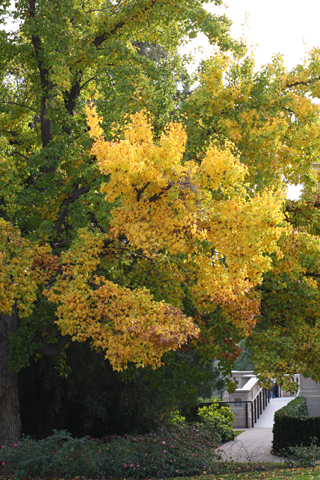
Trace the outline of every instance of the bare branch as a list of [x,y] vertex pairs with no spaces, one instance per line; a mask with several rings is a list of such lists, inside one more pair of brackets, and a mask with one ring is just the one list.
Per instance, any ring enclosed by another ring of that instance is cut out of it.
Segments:
[[0,103],[5,104],[9,104],[16,105],[22,107],[27,108],[31,110],[37,114],[39,113],[33,108],[27,105],[15,102],[7,101],[0,100]]

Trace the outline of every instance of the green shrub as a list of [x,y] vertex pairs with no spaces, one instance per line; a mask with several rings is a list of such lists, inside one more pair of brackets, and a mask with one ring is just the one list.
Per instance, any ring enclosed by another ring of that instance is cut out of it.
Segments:
[[131,478],[136,479],[154,477],[160,477],[189,476],[201,474],[205,471],[213,473],[220,458],[220,454],[215,450],[217,442],[221,439],[214,428],[201,424],[193,426],[185,425],[177,425],[158,433],[132,436],[105,438],[101,441],[86,437],[79,439],[75,439],[66,431],[55,431],[52,436],[40,441],[25,437],[14,447],[0,449],[0,462],[3,466],[4,473],[12,474],[19,479],[50,477],[72,478],[76,477],[95,478],[111,478],[116,479]]
[[308,417],[306,401],[305,397],[297,397],[275,413],[275,417],[273,429],[273,451],[276,453],[281,453],[288,451],[289,447],[294,447],[302,445],[305,447],[311,446],[313,439],[320,439],[320,417]]
[[277,411],[276,413],[276,417],[287,416],[294,417],[298,417],[300,418],[309,416],[308,415],[307,406],[306,402],[306,398],[301,396],[298,396],[292,400],[285,406]]
[[310,446],[302,446],[288,447],[287,450],[282,453],[285,457],[285,463],[290,466],[295,467],[310,467],[315,466],[320,458],[320,450],[316,443],[317,439],[313,439]]
[[231,410],[230,406],[220,406],[218,402],[215,401],[209,406],[202,407],[198,409],[198,414],[203,424],[208,426],[213,427],[220,436],[222,441],[225,442],[235,439],[235,433],[232,426],[235,419],[235,417]]
[[170,413],[170,423],[173,425],[180,425],[185,423],[186,421],[186,417],[182,416],[179,411],[178,409],[174,410]]
[[94,441],[86,437],[79,439],[72,438],[70,433],[66,431],[55,431],[53,435],[43,440],[37,441],[32,439],[28,436],[24,437],[17,445],[11,448],[1,447],[0,460],[2,464],[10,473],[13,472],[16,478],[27,478],[31,476],[43,477],[61,475],[62,477],[83,476],[88,478],[92,476],[101,477],[104,470],[104,462]]

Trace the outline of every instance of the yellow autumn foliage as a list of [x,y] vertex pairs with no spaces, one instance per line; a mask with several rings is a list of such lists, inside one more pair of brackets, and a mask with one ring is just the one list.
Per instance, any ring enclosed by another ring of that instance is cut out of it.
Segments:
[[18,308],[21,317],[26,317],[31,314],[33,303],[36,298],[37,281],[36,278],[31,278],[30,274],[33,263],[33,258],[34,252],[29,241],[21,237],[19,230],[11,224],[0,217],[0,311],[6,314],[10,314],[14,305]]
[[256,295],[252,295],[253,290],[262,280],[262,276],[271,266],[270,253],[279,252],[277,241],[282,231],[283,216],[281,211],[283,195],[269,188],[256,195],[245,184],[247,169],[232,153],[228,145],[220,150],[212,144],[201,161],[184,161],[187,136],[181,124],[171,123],[157,142],[154,138],[151,124],[145,111],[131,117],[121,137],[109,142],[104,140],[99,118],[94,107],[88,105],[87,112],[91,135],[95,140],[91,153],[96,156],[101,171],[109,180],[100,188],[108,202],[117,202],[114,209],[109,234],[113,240],[124,234],[130,247],[142,251],[145,257],[159,259],[166,255],[180,255],[188,272],[186,279],[198,310],[204,312],[212,310],[220,304],[242,332],[249,334],[259,310],[259,302]]
[[198,337],[199,330],[191,318],[186,316],[177,308],[162,302],[156,302],[151,294],[144,288],[133,290],[120,286],[95,273],[99,265],[104,249],[103,235],[88,232],[84,230],[79,232],[78,240],[68,252],[62,254],[63,271],[56,282],[46,290],[45,294],[50,301],[58,304],[57,313],[58,319],[57,323],[62,333],[71,335],[73,340],[81,342],[91,338],[95,348],[104,350],[114,369],[121,370],[125,367],[128,361],[133,361],[139,366],[151,365],[155,368],[161,365],[161,358],[165,352],[176,349],[180,346],[188,342],[189,336]]

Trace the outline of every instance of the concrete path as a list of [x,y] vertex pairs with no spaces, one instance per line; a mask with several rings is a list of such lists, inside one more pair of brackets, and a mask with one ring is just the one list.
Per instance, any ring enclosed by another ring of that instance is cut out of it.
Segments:
[[271,399],[264,411],[253,428],[248,429],[244,429],[244,432],[237,436],[235,440],[222,445],[219,449],[222,455],[224,460],[231,460],[239,462],[281,462],[284,460],[271,454],[272,442],[273,437],[272,432],[274,417],[274,413],[285,405],[295,397],[282,397],[284,398]]

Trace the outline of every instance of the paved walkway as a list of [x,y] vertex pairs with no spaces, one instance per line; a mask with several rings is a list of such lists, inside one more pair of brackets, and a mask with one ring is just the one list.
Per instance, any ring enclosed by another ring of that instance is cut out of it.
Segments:
[[219,449],[221,452],[224,459],[229,460],[231,459],[238,462],[281,462],[284,460],[271,454],[272,442],[273,437],[272,432],[274,417],[274,413],[285,405],[295,397],[281,397],[283,398],[271,399],[270,401],[260,417],[255,424],[254,428],[244,429],[244,432],[237,436],[235,440],[222,445]]

